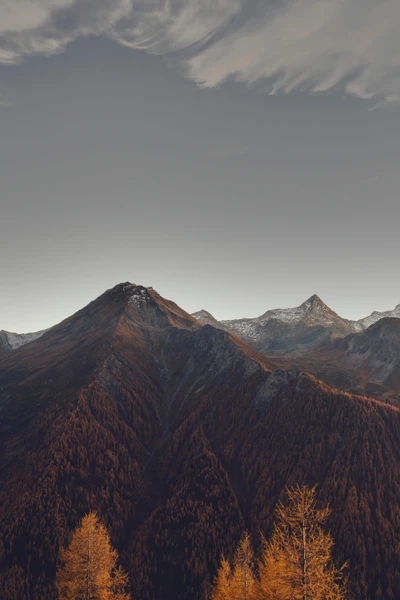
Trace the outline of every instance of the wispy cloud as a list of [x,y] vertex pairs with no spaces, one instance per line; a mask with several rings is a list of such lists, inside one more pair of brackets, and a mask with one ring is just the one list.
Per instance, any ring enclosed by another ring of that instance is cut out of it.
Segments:
[[400,102],[400,0],[271,0],[263,2],[259,0],[0,0],[0,62],[7,63],[17,62],[27,55],[59,53],[73,39],[95,35],[105,35],[126,46],[161,55],[173,55],[186,66],[186,74],[201,86],[213,87],[229,79],[249,84],[264,80],[269,93],[304,89],[310,92],[323,92],[339,86],[349,94],[362,98],[374,99],[379,103]]

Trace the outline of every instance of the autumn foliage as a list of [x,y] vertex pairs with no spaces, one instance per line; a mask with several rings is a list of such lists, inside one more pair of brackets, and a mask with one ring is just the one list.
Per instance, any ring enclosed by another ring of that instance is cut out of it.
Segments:
[[117,565],[118,555],[116,550],[112,548],[107,530],[104,525],[100,523],[97,516],[94,512],[90,512],[82,520],[79,526],[74,533],[70,544],[67,549],[62,549],[60,553],[60,567],[57,573],[56,582],[59,600],[131,600],[127,590],[129,585],[128,576],[121,567]]
[[256,570],[250,537],[247,531],[243,536],[236,550],[232,567],[226,558],[222,558],[212,593],[212,600],[345,600],[347,596],[347,583],[344,576],[345,564],[339,569],[335,568],[332,559],[333,540],[330,534],[325,532],[322,527],[330,513],[329,508],[317,508],[315,489],[297,486],[287,490],[288,504],[279,503],[275,510],[276,520],[270,541],[263,540],[261,557]]
[[226,558],[222,558],[211,596],[213,600],[256,600],[257,582],[254,569],[255,565],[254,555],[251,543],[251,539],[249,533],[245,532],[237,546],[232,565]]
[[56,576],[61,548],[66,548],[83,515],[94,509],[105,525],[130,580],[133,597],[142,600],[200,600],[217,573],[222,555],[228,560],[227,578],[234,574],[234,552],[246,527],[252,536],[257,580],[263,551],[260,530],[270,542],[274,531],[274,509],[284,499],[286,486],[318,484],[318,498],[333,508],[326,524],[336,543],[330,550],[337,566],[349,559],[350,586],[356,600],[398,600],[400,596],[399,542],[400,538],[400,410],[373,400],[336,392],[301,372],[269,372],[231,339],[226,332],[207,327],[189,329],[179,320],[179,328],[158,317],[161,308],[150,305],[144,315],[125,298],[122,288],[109,293],[47,334],[42,338],[0,359],[0,600],[56,600]]

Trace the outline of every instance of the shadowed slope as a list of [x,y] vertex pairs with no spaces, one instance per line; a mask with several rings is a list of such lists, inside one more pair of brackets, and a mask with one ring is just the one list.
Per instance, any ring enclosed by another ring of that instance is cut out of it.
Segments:
[[294,364],[314,374],[328,383],[342,389],[357,393],[366,394],[399,405],[400,401],[400,318],[384,318],[372,325],[364,331],[347,336],[341,339],[334,339],[329,341],[317,350],[313,350],[305,354],[298,360],[290,360],[286,364]]

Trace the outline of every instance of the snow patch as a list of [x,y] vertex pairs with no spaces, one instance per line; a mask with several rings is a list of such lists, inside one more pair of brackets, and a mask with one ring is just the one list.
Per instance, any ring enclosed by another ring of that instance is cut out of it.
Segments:
[[382,312],[375,311],[368,316],[364,318],[357,321],[352,322],[353,327],[355,328],[357,332],[362,331],[366,329],[375,323],[384,318],[400,318],[400,303],[394,309]]
[[325,328],[337,328],[341,330],[349,332],[352,330],[349,322],[341,318],[322,302],[318,296],[314,295],[298,307],[285,309],[274,309],[268,311],[259,317],[253,319],[229,320],[221,321],[222,325],[239,336],[254,341],[258,341],[263,339],[265,334],[265,327],[272,321],[283,324],[293,328],[300,323],[304,323],[309,326],[322,326]]
[[131,287],[127,286],[124,286],[125,291],[133,291],[129,298],[129,302],[128,303],[133,305],[137,308],[140,308],[150,303],[151,302],[151,298],[148,292],[145,288],[131,285]]
[[39,338],[46,333],[48,329],[37,332],[22,334],[4,331],[2,333],[1,331],[3,340],[8,344],[11,349],[14,350],[19,348]]

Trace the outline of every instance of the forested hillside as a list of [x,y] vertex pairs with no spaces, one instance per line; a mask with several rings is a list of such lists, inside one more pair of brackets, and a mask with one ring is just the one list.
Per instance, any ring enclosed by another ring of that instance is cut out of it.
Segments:
[[397,599],[400,595],[399,541],[400,537],[400,410],[376,401],[339,392],[298,371],[285,371],[226,332],[202,325],[173,304],[149,289],[122,283],[36,341],[0,359],[0,529],[2,533],[0,584],[0,597],[5,600],[53,600],[55,596],[55,572],[61,546],[66,546],[82,516],[94,510],[107,527],[129,576],[133,598],[146,600],[174,598],[200,600],[216,573],[222,553],[229,558],[247,527],[252,536],[256,553],[260,552],[260,534],[270,536],[276,502],[285,497],[285,486],[318,484],[317,499],[331,505],[332,512],[327,525],[335,541],[333,553],[338,565],[349,559],[350,584],[357,599]]

